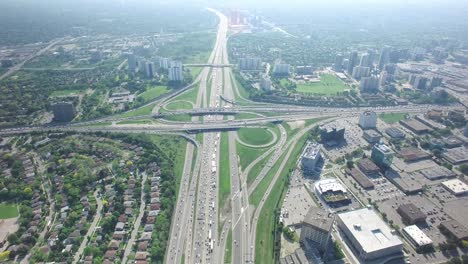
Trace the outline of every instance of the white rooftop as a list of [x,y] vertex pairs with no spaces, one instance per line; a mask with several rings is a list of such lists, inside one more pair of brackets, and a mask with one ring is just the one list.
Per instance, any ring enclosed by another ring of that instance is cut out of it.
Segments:
[[411,225],[406,227],[402,230],[414,241],[415,245],[419,247],[432,244],[432,240],[421,230],[415,225]]
[[319,181],[316,185],[320,193],[323,193],[329,191],[336,192],[340,191],[344,193],[348,192],[347,191],[336,179],[326,179]]
[[456,194],[462,194],[468,192],[468,185],[458,179],[451,179],[453,180],[448,180],[441,183],[445,186],[445,187],[451,191]]
[[338,214],[338,217],[349,230],[352,235],[361,246],[364,251],[368,253],[396,246],[400,246],[403,244],[400,240],[383,221],[372,209],[365,208]]

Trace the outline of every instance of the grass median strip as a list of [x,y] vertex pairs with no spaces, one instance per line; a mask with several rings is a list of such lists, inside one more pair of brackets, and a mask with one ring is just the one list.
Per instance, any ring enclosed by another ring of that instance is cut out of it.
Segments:
[[[258,263],[274,263],[274,250],[276,222],[277,221],[276,214],[280,207],[286,190],[289,174],[295,166],[296,162],[307,139],[308,134],[307,133],[299,139],[298,143],[294,146],[290,156],[272,190],[276,190],[270,193],[259,215],[259,218],[257,224],[255,248],[256,246],[255,259],[259,261]],[[276,173],[277,171],[273,169],[270,172]],[[281,162],[284,157],[281,158],[277,164]],[[262,194],[263,197],[264,190]]]

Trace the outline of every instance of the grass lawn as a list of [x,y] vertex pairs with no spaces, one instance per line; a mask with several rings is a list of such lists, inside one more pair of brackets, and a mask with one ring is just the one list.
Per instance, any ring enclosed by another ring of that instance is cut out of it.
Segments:
[[[280,208],[285,194],[285,189],[289,170],[293,169],[304,145],[308,135],[305,133],[294,147],[288,160],[272,190],[273,190],[268,197],[260,213],[257,225],[255,246],[256,248],[255,259],[260,261],[258,263],[274,263],[274,231],[276,227],[275,210]],[[276,173],[276,169],[272,169],[270,172]],[[279,159],[278,164],[283,160]],[[264,190],[262,194],[263,197]]]
[[146,91],[138,95],[137,97],[139,97],[143,98],[144,102],[146,102],[158,97],[168,92],[171,89],[167,89],[169,88],[165,86],[155,86],[153,87],[147,87]]
[[261,171],[266,165],[271,157],[273,153],[271,153],[263,159],[251,168],[251,169],[248,174],[247,179],[247,185],[250,185],[252,182],[258,175]]
[[174,101],[172,102],[171,102],[166,105],[166,109],[171,110],[191,109],[192,109],[192,104],[188,103],[190,102],[182,101]]
[[320,79],[322,81],[314,83],[309,83],[297,84],[296,91],[300,93],[309,94],[335,95],[340,92],[342,92],[347,89],[350,89],[350,87],[346,86],[341,80],[332,74],[321,74]]
[[405,119],[407,113],[383,113],[379,115],[379,118],[386,123],[390,124],[399,122],[401,120]]
[[227,264],[231,264],[232,252],[232,231],[230,228],[226,241],[226,246],[224,258],[224,263]]
[[52,92],[51,97],[65,96],[79,94],[84,91],[82,90],[59,90]]
[[229,149],[228,136],[227,132],[221,132],[220,150],[219,173],[219,204],[220,212],[224,205],[224,204],[230,192],[230,172],[229,153]]
[[236,102],[241,105],[247,105],[250,103],[240,97],[242,96],[244,98],[249,99],[249,93],[246,89],[236,78],[232,73],[231,76],[231,81],[235,82],[236,84],[237,89],[240,95],[240,96],[238,94],[237,92],[234,93]]
[[252,162],[261,155],[269,149],[270,148],[253,148],[245,146],[237,142],[236,145],[237,153],[240,159],[240,165],[243,171],[251,162]]
[[187,114],[178,114],[176,115],[169,115],[164,117],[165,120],[171,121],[182,122],[191,121],[191,116]]
[[154,120],[148,119],[142,119],[138,120],[130,120],[118,122],[117,124],[123,125],[128,124],[153,124],[154,122]]
[[174,101],[177,100],[189,101],[195,104],[196,102],[196,98],[198,94],[199,86],[196,86],[182,93],[173,99]]
[[[211,51],[206,51],[208,52],[200,52],[194,55],[187,57],[186,61],[183,62],[186,63],[195,63],[193,64],[199,63],[204,64],[202,63],[207,63],[208,60],[210,55],[211,55]],[[198,67],[201,68],[203,67]]]
[[16,206],[17,205],[11,204],[0,203],[0,219],[6,219],[18,217],[19,213]]
[[154,104],[149,105],[145,106],[144,106],[134,110],[122,114],[119,116],[123,118],[127,117],[130,117],[144,115],[150,115],[152,112],[153,107],[154,109]]
[[245,143],[255,145],[261,145],[266,144],[272,141],[273,139],[273,135],[267,129],[263,128],[240,128],[237,133],[240,140]]
[[235,114],[235,118],[236,120],[247,119],[257,118],[260,117],[259,115],[250,113],[240,113],[236,115]]
[[176,197],[178,196],[179,188],[184,166],[185,158],[185,154],[187,141],[183,137],[166,135],[155,135],[153,134],[149,136],[153,143],[154,143],[174,161],[174,172],[176,176],[176,181],[177,185],[176,192]]
[[203,67],[187,67],[190,71],[191,75],[193,79],[194,80],[195,80],[203,69]]

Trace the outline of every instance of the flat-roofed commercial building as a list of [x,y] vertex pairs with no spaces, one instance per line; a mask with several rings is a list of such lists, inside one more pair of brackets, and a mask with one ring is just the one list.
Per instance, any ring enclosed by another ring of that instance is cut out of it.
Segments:
[[355,168],[351,168],[353,169],[347,169],[346,172],[355,180],[360,184],[362,188],[366,189],[370,189],[374,188],[374,186],[373,182],[368,179],[361,171]]
[[406,148],[401,148],[399,152],[398,151],[398,156],[400,156],[406,162],[414,162],[426,159],[429,159],[431,156],[427,153],[418,148],[414,147],[404,147]]
[[358,168],[366,175],[369,176],[375,176],[379,174],[380,170],[378,166],[371,160],[367,158],[366,158],[359,160],[357,163]]
[[460,180],[458,179],[453,179],[449,180],[442,182],[442,184],[448,191],[457,196],[460,196],[465,194],[468,193],[468,185]]
[[468,150],[464,147],[460,147],[458,148],[448,149],[447,151],[442,154],[443,158],[447,160],[449,162],[455,165],[457,165],[463,163],[468,162]]
[[403,139],[405,138],[405,134],[399,129],[395,127],[391,127],[389,128],[388,128],[384,131],[393,139]]
[[301,229],[300,240],[303,241],[307,239],[312,241],[317,244],[322,251],[326,249],[330,241],[331,234],[331,230],[333,225],[334,218],[331,214],[320,208],[312,206],[309,210],[303,221],[301,225]]
[[454,239],[459,240],[468,240],[468,228],[467,228],[457,221],[455,220],[449,220],[451,221],[446,221],[441,223],[439,226],[443,233]]
[[356,251],[359,258],[364,261],[373,260],[395,254],[402,253],[403,244],[398,237],[372,209],[367,208],[356,210],[338,214],[337,221],[339,227],[348,239],[352,246]]
[[371,144],[378,143],[382,137],[380,133],[379,134],[376,130],[370,129],[372,130],[365,130],[363,133],[363,138],[368,142]]
[[420,209],[413,204],[411,203],[407,203],[409,204],[403,204],[398,207],[397,211],[400,215],[405,223],[413,225],[413,224],[425,222],[425,221],[427,217]]
[[414,119],[410,119],[406,120],[403,120],[399,121],[401,125],[412,131],[413,133],[418,134],[423,134],[432,131],[432,129],[426,125]]
[[403,233],[406,238],[418,249],[424,248],[432,246],[433,242],[419,227],[415,225],[411,225],[404,228],[403,229]]
[[437,166],[422,170],[418,173],[420,173],[425,177],[430,180],[435,180],[444,178],[448,178],[455,177],[456,175],[456,173],[455,173],[447,168],[446,168],[442,166]]

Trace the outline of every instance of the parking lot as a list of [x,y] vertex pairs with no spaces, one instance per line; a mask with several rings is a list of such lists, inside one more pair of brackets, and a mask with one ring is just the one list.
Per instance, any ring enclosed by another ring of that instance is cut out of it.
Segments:
[[303,185],[302,177],[298,170],[296,170],[291,179],[291,185],[285,196],[283,204],[281,211],[283,219],[285,226],[293,225],[298,224],[303,220],[308,211],[311,206],[316,206],[312,198]]
[[325,148],[325,154],[332,162],[339,158],[344,156],[346,153],[350,153],[355,150],[364,146],[368,146],[368,142],[362,138],[362,129],[358,125],[358,117],[354,118],[342,119],[331,122],[328,126],[334,126],[340,128],[345,128],[345,135],[344,133],[345,142],[337,146],[333,147],[329,147]]

